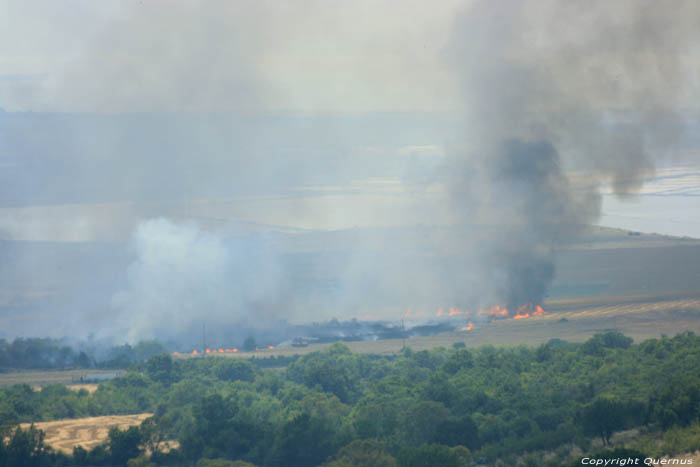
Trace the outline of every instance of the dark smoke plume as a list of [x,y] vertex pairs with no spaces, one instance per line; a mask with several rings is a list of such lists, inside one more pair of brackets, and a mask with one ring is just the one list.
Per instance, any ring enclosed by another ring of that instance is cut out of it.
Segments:
[[[202,324],[243,339],[254,329],[269,328],[283,321],[294,323],[348,318],[397,320],[410,311],[416,316],[434,316],[436,307],[465,309],[543,301],[555,273],[557,250],[601,214],[600,186],[608,185],[620,196],[634,194],[659,164],[675,156],[686,119],[700,101],[700,1],[692,0],[472,0],[455,18],[444,59],[450,70],[425,73],[450,26],[418,14],[425,2],[397,10],[393,2],[291,2],[215,1],[84,2],[114,5],[59,21],[34,2],[17,2],[15,37],[59,38],[76,25],[93,25],[94,33],[74,36],[75,45],[56,55],[49,38],[36,47],[49,73],[41,79],[0,79],[0,138],[0,246],[0,334],[72,335],[122,339],[173,339],[185,335],[198,342]],[[453,75],[460,90],[458,115],[436,112],[453,92]],[[401,102],[415,88],[423,98]],[[445,185],[453,203],[445,203]]]
[[656,161],[671,157],[684,123],[679,112],[688,93],[686,79],[699,64],[694,50],[700,37],[700,3],[693,1],[519,1],[477,1],[457,20],[448,59],[459,77],[466,109],[464,149],[453,151],[449,166],[451,194],[464,223],[485,233],[477,239],[478,260],[489,273],[493,295],[512,307],[528,302],[541,303],[554,276],[556,247],[599,216],[601,203],[599,187],[608,183],[619,197],[635,193],[653,172]]

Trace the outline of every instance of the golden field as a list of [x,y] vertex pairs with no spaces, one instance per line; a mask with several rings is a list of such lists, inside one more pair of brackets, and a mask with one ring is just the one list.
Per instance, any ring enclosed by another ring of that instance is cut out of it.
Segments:
[[[80,446],[87,450],[91,449],[107,439],[109,430],[114,426],[124,429],[133,426],[139,426],[143,420],[153,415],[147,412],[140,414],[103,416],[33,423],[35,427],[45,432],[45,443],[53,448],[64,452],[68,454],[72,454],[74,446]],[[24,429],[28,428],[30,424],[26,423],[20,426]]]

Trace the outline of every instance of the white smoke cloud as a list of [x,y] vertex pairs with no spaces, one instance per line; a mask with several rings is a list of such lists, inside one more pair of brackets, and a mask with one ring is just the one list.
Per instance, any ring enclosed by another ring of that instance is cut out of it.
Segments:
[[449,17],[460,0],[444,0],[435,6],[419,0],[363,0],[354,2],[239,0],[209,0],[202,2],[175,0],[130,0],[91,2],[70,1],[58,5],[46,0],[4,6],[0,34],[0,74],[43,73],[47,78],[35,83],[0,83],[0,105],[10,110],[93,112],[210,112],[233,111],[256,112],[274,110],[332,111],[403,110],[450,108],[455,86],[439,60],[439,51],[447,39]]
[[162,218],[145,221],[135,231],[132,242],[136,258],[127,271],[127,286],[113,296],[112,305],[117,317],[117,326],[127,329],[126,339],[130,341],[157,336],[172,336],[185,332],[200,323],[225,322],[229,324],[255,322],[259,325],[264,323],[263,317],[272,306],[279,279],[280,270],[274,253],[262,243],[250,238],[227,238],[220,233],[205,232],[193,223],[178,224]]

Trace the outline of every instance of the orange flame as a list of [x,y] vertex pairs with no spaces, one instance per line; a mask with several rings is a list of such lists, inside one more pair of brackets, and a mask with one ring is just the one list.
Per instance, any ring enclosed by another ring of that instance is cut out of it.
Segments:
[[481,309],[478,310],[477,315],[482,316],[497,317],[499,316],[504,317],[508,317],[509,313],[508,309],[499,305],[495,305],[487,310]]
[[447,312],[441,307],[436,310],[435,317],[443,317],[447,316],[451,317],[458,316],[470,316],[472,311],[466,310],[462,310],[456,307],[450,307]]
[[526,318],[532,316],[541,316],[545,314],[544,310],[540,305],[536,305],[536,306],[531,303],[527,303],[518,307],[517,314],[512,319],[519,319]]
[[[486,309],[480,309],[474,314],[477,316],[484,316],[488,317],[492,320],[497,319],[522,319],[537,316],[541,316],[546,314],[541,305],[534,305],[530,302],[517,307],[516,313],[512,315],[507,307],[500,305],[496,305]],[[451,306],[446,313],[441,306],[436,313],[436,317],[446,317],[463,316],[468,317],[472,315],[472,311],[464,310]]]
[[211,352],[212,351],[208,348],[206,348],[205,353],[207,353],[207,354]]
[[221,348],[219,348],[218,351],[219,353],[223,353],[225,351]]
[[[440,318],[461,316],[465,317],[478,316],[487,316],[491,321],[499,319],[521,319],[544,315],[546,313],[541,305],[535,305],[532,303],[527,303],[517,307],[515,314],[511,315],[510,311],[506,306],[498,305],[493,306],[487,309],[478,309],[474,314],[470,310],[453,307],[448,308],[446,312],[443,307],[436,308],[435,316]],[[404,315],[405,318],[426,316],[424,312],[415,312],[409,309]],[[474,327],[470,321],[467,327],[461,329],[467,332]]]
[[193,349],[192,354],[193,355],[197,355],[198,353],[197,349]]
[[275,346],[271,345],[268,345],[267,348],[271,350],[275,349]]
[[467,324],[469,325],[464,328],[463,327],[463,331],[471,331],[473,328],[473,324],[474,323],[470,322]]
[[238,352],[238,350],[239,349],[235,348],[233,350],[234,354],[236,352]]

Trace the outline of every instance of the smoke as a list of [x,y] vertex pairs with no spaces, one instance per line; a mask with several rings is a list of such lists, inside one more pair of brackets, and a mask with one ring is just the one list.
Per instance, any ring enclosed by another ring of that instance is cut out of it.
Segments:
[[116,325],[126,326],[126,338],[130,341],[146,338],[172,338],[192,330],[193,325],[208,323],[248,326],[252,324],[264,326],[265,318],[272,316],[279,305],[275,300],[281,278],[280,261],[269,245],[254,237],[227,237],[221,232],[208,233],[192,223],[177,224],[162,218],[143,222],[135,231],[132,242],[135,258],[128,270],[125,288],[113,295],[112,306],[116,313]]
[[[453,16],[453,2],[348,2],[341,5],[315,1],[284,5],[267,1],[134,2],[84,4],[78,14],[46,15],[40,6],[14,6],[3,44],[24,67],[0,83],[0,136],[0,236],[13,241],[2,245],[4,289],[0,291],[2,328],[8,332],[102,332],[135,339],[186,334],[203,321],[221,328],[227,323],[242,329],[264,326],[277,319],[305,321],[350,317],[398,319],[407,311],[507,304],[510,310],[525,302],[542,303],[556,272],[557,250],[600,215],[600,187],[608,183],[620,197],[634,194],[660,161],[675,157],[687,107],[696,108],[700,42],[700,6],[694,1],[474,1]],[[19,298],[42,296],[41,319]],[[458,107],[458,116],[434,111]],[[122,243],[131,231],[128,258]],[[173,221],[197,217],[199,224]],[[318,231],[343,227],[345,232]]]
[[486,289],[512,307],[528,302],[541,303],[555,274],[555,249],[584,226],[598,219],[601,203],[598,186],[608,182],[619,197],[634,193],[653,172],[656,161],[673,155],[674,147],[684,128],[680,113],[688,94],[685,79],[699,63],[693,51],[700,37],[700,3],[693,1],[666,2],[627,0],[617,2],[533,0],[529,1],[475,2],[455,21],[454,34],[446,55],[461,84],[464,104],[464,149],[454,150],[446,169],[455,210],[466,225],[488,231],[488,235],[477,236],[467,231],[462,241],[477,243],[479,263],[492,270],[492,281]]

